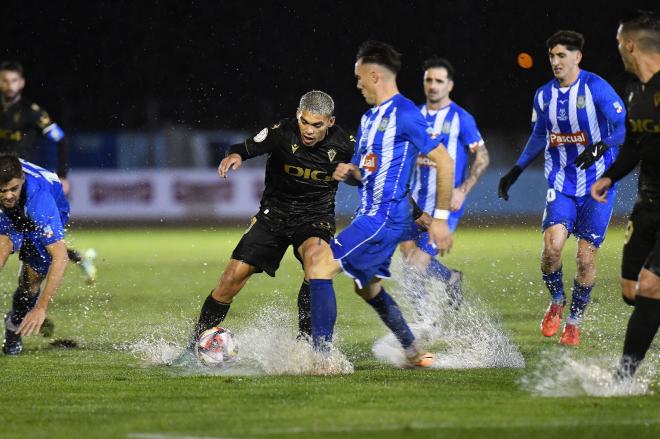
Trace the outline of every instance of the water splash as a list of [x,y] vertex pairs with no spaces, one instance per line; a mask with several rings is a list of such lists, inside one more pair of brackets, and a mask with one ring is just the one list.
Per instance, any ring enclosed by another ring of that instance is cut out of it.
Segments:
[[203,367],[192,356],[184,361],[180,361],[185,350],[183,345],[171,339],[148,337],[120,347],[134,354],[147,365],[165,365],[178,364],[181,372],[189,374],[228,375],[333,375],[354,373],[353,366],[343,353],[331,345],[326,352],[319,352],[313,349],[312,344],[305,340],[298,340],[293,325],[286,325],[282,322],[293,322],[293,315],[274,306],[265,308],[244,328],[231,328],[239,348],[237,361],[221,367]]
[[[398,284],[390,286],[390,290],[402,307],[409,309],[414,318],[411,327],[421,346],[436,352],[436,360],[433,368],[495,368],[500,367],[521,368],[525,366],[524,358],[516,345],[510,340],[498,319],[489,315],[490,308],[472,291],[466,291],[464,303],[457,311],[448,305],[449,297],[446,284],[438,280],[421,275],[416,271],[403,264],[400,258],[396,258],[393,264],[394,277],[401,280]],[[405,364],[404,355],[397,340],[390,334],[377,341],[372,349],[377,358],[401,366]]]
[[614,379],[614,372],[618,364],[618,358],[613,357],[585,358],[576,358],[576,353],[566,348],[553,348],[543,352],[536,368],[525,375],[519,380],[522,388],[536,395],[550,397],[566,397],[589,396],[607,397],[640,395],[650,393],[650,386],[658,372],[658,366],[660,358],[658,354],[647,356],[634,378],[623,380]]

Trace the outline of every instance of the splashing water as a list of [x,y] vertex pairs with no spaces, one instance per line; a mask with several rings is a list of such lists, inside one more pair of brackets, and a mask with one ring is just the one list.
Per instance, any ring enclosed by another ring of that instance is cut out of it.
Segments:
[[521,378],[520,383],[522,388],[536,395],[550,397],[564,397],[591,396],[606,397],[639,395],[650,393],[649,387],[658,371],[659,355],[647,356],[634,378],[622,380],[614,379],[614,372],[618,364],[618,358],[575,358],[576,354],[565,348],[555,348],[543,352],[536,368]]
[[[326,352],[317,352],[308,341],[297,339],[293,325],[283,325],[283,322],[292,321],[294,317],[289,313],[275,307],[268,307],[263,309],[257,317],[244,328],[231,328],[238,346],[238,356],[236,361],[222,367],[205,367],[193,360],[183,365],[183,373],[196,374],[225,375],[252,375],[256,374],[277,375],[332,375],[353,373],[354,369],[349,360],[335,346],[329,346]],[[135,355],[148,365],[169,365],[175,363],[185,350],[181,344],[161,338],[146,338],[122,347]]]
[[[421,346],[427,349],[439,350],[436,354],[435,368],[489,368],[500,367],[523,368],[525,364],[524,358],[518,348],[507,336],[499,321],[488,314],[486,305],[474,293],[466,294],[464,304],[457,310],[448,305],[449,295],[445,283],[422,275],[404,264],[400,258],[396,258],[392,268],[396,279],[401,279],[400,284],[389,287],[401,305],[410,308],[414,317],[414,323],[410,325]],[[400,367],[405,364],[405,359],[398,341],[390,334],[377,341],[373,348],[374,355],[379,359],[390,362]]]

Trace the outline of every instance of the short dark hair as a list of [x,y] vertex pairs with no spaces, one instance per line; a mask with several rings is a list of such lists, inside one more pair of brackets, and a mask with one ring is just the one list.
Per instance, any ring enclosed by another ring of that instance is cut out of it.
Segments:
[[23,172],[21,163],[18,157],[15,154],[5,153],[0,155],[0,185],[5,185],[10,181],[15,178],[22,178],[24,174]]
[[650,11],[645,11],[639,10],[620,20],[621,30],[626,33],[633,32],[637,34],[635,37],[636,43],[640,46],[643,51],[649,51],[660,52],[660,20],[656,14]]
[[358,50],[356,58],[357,62],[361,59],[363,63],[371,63],[380,65],[397,74],[401,67],[401,58],[402,54],[388,44],[383,42],[372,40],[363,42]]
[[448,79],[453,80],[453,78],[455,71],[451,63],[447,59],[440,57],[434,55],[423,62],[423,72],[431,68],[445,68],[447,72]]
[[557,45],[564,45],[569,50],[574,51],[578,50],[582,52],[585,41],[584,36],[580,33],[574,31],[568,30],[559,30],[549,37],[546,42],[546,48],[550,50]]
[[19,73],[22,76],[24,76],[24,72],[23,67],[20,62],[13,60],[5,60],[7,61],[2,61],[0,64],[0,71],[11,71]]

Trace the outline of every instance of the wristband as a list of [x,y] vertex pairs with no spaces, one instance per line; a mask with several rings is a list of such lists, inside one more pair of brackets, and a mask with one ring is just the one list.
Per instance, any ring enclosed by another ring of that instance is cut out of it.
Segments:
[[446,220],[449,218],[450,212],[449,210],[443,209],[435,209],[434,211],[433,218],[436,219]]

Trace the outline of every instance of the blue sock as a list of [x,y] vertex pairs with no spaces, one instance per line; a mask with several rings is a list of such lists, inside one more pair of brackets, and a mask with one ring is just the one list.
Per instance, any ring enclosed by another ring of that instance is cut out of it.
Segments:
[[404,349],[410,347],[413,343],[415,338],[400,310],[393,298],[383,289],[373,298],[367,301],[377,312],[381,319],[394,334],[401,344]]
[[432,258],[427,268],[427,273],[431,276],[439,279],[446,282],[450,279],[452,272],[449,268],[444,265],[436,258]]
[[13,294],[12,303],[12,309],[10,313],[11,322],[16,326],[20,325],[26,314],[34,308],[39,297],[40,291],[33,295],[32,295],[26,290],[17,288]]
[[575,280],[572,295],[572,299],[570,307],[570,315],[567,321],[572,324],[579,324],[583,316],[587,306],[590,301],[590,295],[594,285],[583,286]]
[[543,273],[543,279],[552,297],[552,301],[556,303],[563,303],[565,300],[565,296],[563,286],[563,276],[562,269],[560,266],[559,270],[549,274]]
[[311,306],[312,339],[315,347],[321,347],[326,343],[330,343],[332,340],[334,328],[337,316],[336,300],[332,280],[322,279],[309,279],[309,286]]

